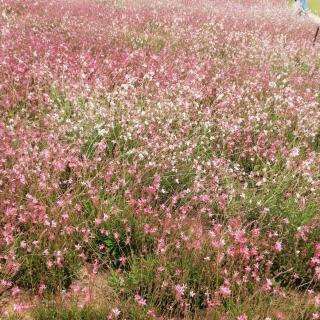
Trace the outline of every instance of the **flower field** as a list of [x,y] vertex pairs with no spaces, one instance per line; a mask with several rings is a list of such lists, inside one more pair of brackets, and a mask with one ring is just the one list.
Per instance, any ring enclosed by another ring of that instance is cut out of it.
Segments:
[[320,320],[320,45],[311,46],[316,26],[304,18],[294,16],[286,1],[234,0],[80,0],[0,0],[0,319],[69,320],[143,319],[254,320]]

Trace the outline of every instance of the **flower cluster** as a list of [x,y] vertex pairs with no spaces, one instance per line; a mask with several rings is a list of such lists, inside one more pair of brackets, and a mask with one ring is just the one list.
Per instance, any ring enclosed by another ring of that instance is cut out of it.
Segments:
[[[320,137],[319,52],[313,47],[308,34],[313,34],[313,25],[302,18],[294,17],[284,1],[232,0],[169,1],[17,0],[0,0],[0,78],[0,292],[8,292],[15,300],[25,291],[42,298],[46,293],[73,292],[89,292],[81,306],[93,304],[94,299],[91,287],[83,290],[77,285],[81,272],[89,265],[92,278],[108,271],[108,284],[116,296],[105,313],[109,319],[132,318],[139,312],[147,319],[194,319],[221,310],[220,318],[228,314],[227,306],[243,301],[251,295],[286,297],[286,290],[311,291],[315,298],[320,287]],[[264,315],[265,319],[286,317],[287,309]],[[15,311],[21,312],[32,307],[17,300]],[[234,319],[250,319],[250,313],[234,314]],[[318,312],[310,306],[310,318],[317,319]]]

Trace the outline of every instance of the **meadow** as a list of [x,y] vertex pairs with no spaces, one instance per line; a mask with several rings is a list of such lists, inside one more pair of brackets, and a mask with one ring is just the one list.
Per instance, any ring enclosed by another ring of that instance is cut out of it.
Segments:
[[286,0],[196,0],[0,0],[0,316],[2,320],[113,320],[180,320],[318,320],[320,315],[320,44],[311,45],[316,26],[303,17],[295,16]]

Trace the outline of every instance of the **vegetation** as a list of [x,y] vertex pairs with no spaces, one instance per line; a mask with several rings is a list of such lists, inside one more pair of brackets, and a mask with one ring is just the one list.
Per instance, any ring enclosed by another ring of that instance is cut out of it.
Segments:
[[319,97],[320,57],[318,47],[311,45],[315,27],[305,19],[293,16],[286,1],[235,0],[153,1],[0,0],[1,51],[0,60],[0,317],[7,319],[61,320],[122,319],[316,320],[320,318],[320,101]]

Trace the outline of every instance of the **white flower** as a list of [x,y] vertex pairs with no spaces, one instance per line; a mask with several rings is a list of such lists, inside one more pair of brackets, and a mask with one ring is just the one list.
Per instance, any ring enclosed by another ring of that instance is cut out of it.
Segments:
[[106,134],[107,132],[107,130],[105,129],[102,129],[98,130],[98,135],[102,136]]
[[299,156],[300,152],[299,148],[293,148],[291,151],[290,155],[291,157],[295,157]]
[[118,308],[114,308],[113,310],[112,308],[112,313],[116,316],[114,317],[118,317],[119,316],[121,312]]

